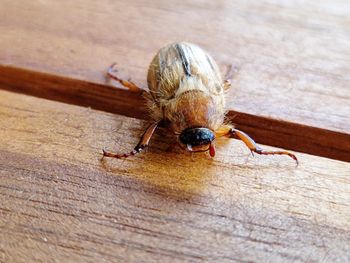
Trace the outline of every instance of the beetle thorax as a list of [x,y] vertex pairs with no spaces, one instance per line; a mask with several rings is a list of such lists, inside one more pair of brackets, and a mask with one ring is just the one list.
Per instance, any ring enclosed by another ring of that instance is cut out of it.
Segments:
[[224,114],[223,107],[215,96],[209,93],[207,88],[203,86],[202,81],[196,81],[195,78],[187,78],[183,80],[175,94],[175,97],[163,104],[163,118],[171,123],[171,127],[175,133],[180,133],[185,129],[192,127],[205,127],[215,131],[223,122]]

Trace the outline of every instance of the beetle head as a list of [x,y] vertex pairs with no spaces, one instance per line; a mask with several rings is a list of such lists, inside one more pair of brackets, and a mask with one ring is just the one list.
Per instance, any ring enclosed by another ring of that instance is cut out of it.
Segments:
[[213,141],[215,138],[214,132],[207,128],[200,127],[198,128],[188,128],[186,129],[180,134],[179,139],[182,144],[187,146],[187,150],[194,152],[206,151],[209,150],[212,157],[215,155],[215,151]]

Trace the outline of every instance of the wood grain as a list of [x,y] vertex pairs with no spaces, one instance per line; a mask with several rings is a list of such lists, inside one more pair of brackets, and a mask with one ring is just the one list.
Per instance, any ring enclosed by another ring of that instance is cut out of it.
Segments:
[[132,148],[146,125],[144,121],[4,91],[0,92],[0,262],[15,262],[61,261],[68,262],[243,262],[261,261],[288,262],[346,262],[350,260],[350,178],[350,164],[299,153],[300,164],[297,168],[292,160],[281,156],[271,157],[257,156],[253,158],[241,142],[234,140],[224,140],[219,146],[215,160],[203,154],[191,156],[180,152],[164,153],[171,138],[164,129],[158,131],[148,152],[125,160],[101,160],[102,147],[123,151]]
[[[84,106],[113,113],[121,114],[126,116],[144,119],[148,119],[149,115],[142,97],[134,93],[111,86],[93,83],[71,78],[44,73],[40,73],[23,69],[6,66],[0,66],[0,88],[32,95],[53,100]],[[232,110],[228,110],[227,119],[233,123],[237,128],[241,129],[251,135],[257,142],[283,148],[316,155],[350,162],[350,133],[339,132],[301,124],[289,122],[284,120],[270,118]]]
[[113,62],[117,62],[122,76],[128,77],[145,86],[146,72],[153,55],[160,47],[171,42],[181,40],[194,42],[208,50],[222,67],[232,64],[238,68],[233,81],[233,88],[229,95],[229,109],[253,115],[268,117],[349,134],[350,128],[350,106],[348,93],[350,64],[350,45],[349,20],[350,4],[345,1],[282,1],[231,1],[227,0],[215,1],[198,0],[194,1],[144,1],[140,0],[124,1],[47,1],[20,1],[3,0],[0,9],[0,30],[1,34],[0,49],[0,64],[6,65],[75,78],[101,84],[105,83],[104,74],[107,67]]

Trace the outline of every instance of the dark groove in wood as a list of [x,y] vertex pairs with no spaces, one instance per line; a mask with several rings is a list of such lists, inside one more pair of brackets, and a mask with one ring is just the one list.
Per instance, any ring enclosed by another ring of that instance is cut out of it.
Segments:
[[[49,74],[10,66],[0,65],[0,88],[6,90],[76,105],[90,107],[95,109],[141,119],[148,119],[148,114],[144,100],[140,95],[108,85],[103,85],[82,80]],[[248,133],[258,142],[264,144],[334,159],[350,162],[350,133],[344,133],[276,119],[230,110],[227,115],[228,119],[234,123],[236,127]]]

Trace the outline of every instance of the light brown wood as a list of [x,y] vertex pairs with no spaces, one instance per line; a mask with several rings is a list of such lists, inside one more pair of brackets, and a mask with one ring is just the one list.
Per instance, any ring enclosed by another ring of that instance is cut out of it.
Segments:
[[315,262],[346,262],[350,260],[350,164],[343,162],[297,153],[301,164],[297,168],[290,158],[279,156],[272,157],[260,156],[252,157],[241,141],[234,140],[224,140],[218,145],[216,158],[211,159],[205,154],[190,155],[179,152],[166,153],[165,149],[171,141],[165,130],[160,129],[152,141],[148,152],[123,160],[101,160],[103,146],[115,150],[130,150],[137,142],[148,122],[84,108],[8,92],[0,90],[0,261],[7,262],[69,261],[74,262],[98,261],[117,262],[245,262],[259,261],[290,262],[298,261]]
[[350,11],[350,4],[343,1],[321,1],[314,0],[305,2],[291,1],[200,1],[191,2],[177,1],[84,1],[19,1],[3,0],[0,8],[1,12],[0,30],[1,34],[0,49],[0,64],[32,69],[36,71],[76,78],[100,84],[105,82],[105,71],[112,62],[116,62],[122,76],[126,78],[132,78],[137,84],[145,86],[148,66],[156,51],[164,45],[174,41],[188,41],[196,43],[209,51],[223,68],[232,63],[237,69],[229,96],[229,109],[254,115],[294,122],[320,128],[350,134],[350,106],[348,93],[350,64],[350,40],[348,15]]
[[[139,96],[112,86],[105,78],[107,67],[117,61],[118,74],[145,88],[148,65],[158,48],[174,41],[188,41],[196,43],[211,53],[224,72],[227,65],[232,64],[236,69],[228,95],[229,119],[259,142],[349,161],[350,155],[350,106],[348,93],[350,64],[349,3],[342,1],[215,1],[91,1],[47,1],[2,0],[0,7],[0,88],[92,108],[79,107],[4,91],[0,91],[0,262],[259,262],[350,262],[350,163],[343,162],[297,153],[300,163],[298,167],[287,157],[252,156],[241,141],[224,139],[217,147],[217,154],[214,159],[204,154],[189,155],[177,149],[167,154],[166,149],[173,141],[164,128],[157,130],[148,151],[124,160],[102,159],[102,148],[120,152],[130,151],[136,144],[148,124],[146,111]],[[122,116],[94,110],[90,108],[126,115]]]

